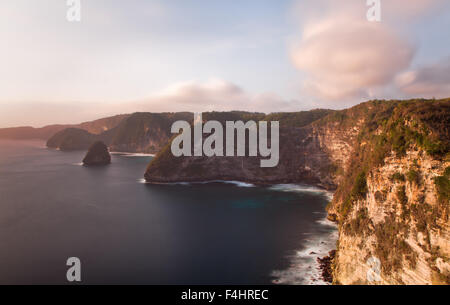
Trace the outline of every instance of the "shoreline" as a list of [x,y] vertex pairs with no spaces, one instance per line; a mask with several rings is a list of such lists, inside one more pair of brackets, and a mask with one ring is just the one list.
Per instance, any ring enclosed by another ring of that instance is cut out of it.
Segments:
[[146,184],[165,185],[190,184],[197,184],[220,183],[236,183],[249,184],[257,186],[267,186],[286,185],[302,186],[311,188],[315,188],[324,192],[333,194],[336,189],[336,186],[324,185],[319,183],[309,182],[303,182],[292,180],[282,180],[284,179],[268,181],[256,180],[244,180],[236,179],[229,177],[222,177],[212,178],[207,180],[195,179],[191,179],[187,178],[178,180],[173,180],[163,179],[159,180],[147,179],[145,176],[144,179]]
[[157,155],[155,154],[145,153],[141,153],[123,152],[119,152],[113,151],[109,153],[112,155],[120,155],[130,157],[154,157]]
[[332,264],[334,259],[336,255],[336,250],[332,250],[327,254],[329,255],[321,258],[319,257],[318,256],[317,260],[319,267],[321,271],[322,277],[323,280],[328,283],[331,284],[333,283]]
[[320,223],[325,228],[326,225],[330,230],[329,232],[305,233],[312,236],[303,247],[292,255],[288,256],[291,265],[286,269],[282,270],[275,270],[271,275],[276,279],[272,281],[274,284],[291,285],[332,285],[332,280],[328,274],[330,274],[331,260],[327,259],[322,263],[320,263],[336,249],[336,241],[338,237],[338,232],[336,226],[325,218],[316,222]]

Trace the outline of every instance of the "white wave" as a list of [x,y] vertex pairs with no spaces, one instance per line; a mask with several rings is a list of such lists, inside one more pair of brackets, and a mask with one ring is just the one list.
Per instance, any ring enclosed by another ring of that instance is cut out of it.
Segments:
[[235,186],[242,187],[255,187],[255,185],[250,183],[248,183],[237,181],[217,181],[223,183],[237,185]]
[[155,154],[137,153],[119,152],[110,152],[110,154],[114,155],[118,155],[126,157],[154,157],[155,155]]
[[72,165],[81,166],[83,166],[83,163],[81,162],[79,163],[72,163]]
[[240,187],[255,187],[255,185],[250,183],[247,183],[239,181],[234,181],[216,180],[211,180],[211,181],[191,182],[180,182],[168,183],[166,184],[173,185],[185,185],[185,186],[189,185],[202,184],[202,185],[207,184],[218,183],[231,184]]
[[[296,251],[295,254],[289,257],[290,265],[286,270],[277,270],[272,272],[272,276],[275,277],[274,284],[305,285],[329,285],[322,278],[320,266],[316,259],[327,256],[329,252],[335,249],[338,236],[337,228],[329,233],[321,234],[315,234],[312,238],[307,240],[305,247],[301,250]],[[325,218],[316,222],[327,227],[331,226],[335,228],[336,226]],[[303,233],[306,235],[313,235],[313,233]]]
[[317,194],[322,194],[324,195],[331,201],[333,198],[334,193],[317,187],[307,185],[295,184],[279,184],[272,186],[269,188],[270,190],[286,192],[310,193]]
[[318,223],[324,226],[329,227],[336,228],[337,230],[337,225],[333,222],[327,219],[328,218],[324,218],[322,219],[317,221],[317,223]]

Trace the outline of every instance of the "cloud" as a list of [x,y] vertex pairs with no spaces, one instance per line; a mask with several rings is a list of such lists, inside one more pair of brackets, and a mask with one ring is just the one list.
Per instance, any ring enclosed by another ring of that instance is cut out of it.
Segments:
[[275,112],[307,110],[305,104],[300,110],[298,101],[292,100],[286,100],[273,93],[251,94],[235,84],[221,79],[213,78],[205,81],[189,81],[174,83],[145,99],[125,102],[120,101],[107,103],[88,101],[79,102],[73,101],[64,103],[35,101],[26,103],[4,102],[0,101],[1,112],[0,113],[0,128],[25,125],[39,127],[51,124],[73,124],[119,114],[139,112],[180,112],[184,111],[195,112],[220,111],[236,111],[263,112],[267,113]]
[[435,10],[440,8],[444,4],[446,0],[408,0],[406,4],[404,0],[390,0],[388,1],[381,1],[383,10],[384,19],[390,22],[397,20],[403,21],[427,15]]
[[245,91],[240,87],[230,82],[225,81],[221,79],[211,79],[206,81],[194,81],[182,82],[171,85],[151,97],[143,102],[139,102],[138,108],[147,111],[193,111],[197,112],[208,111],[224,111],[241,110],[265,112],[282,111],[294,110],[295,106],[295,101],[287,101],[275,94],[270,93],[256,94],[251,94]]
[[420,68],[407,71],[397,76],[396,80],[396,84],[403,93],[411,97],[420,97],[429,98],[433,97],[438,98],[445,98],[450,96],[450,57],[449,57],[430,65],[420,67]]
[[399,0],[382,1],[382,22],[369,22],[366,18],[368,7],[364,1],[356,1],[352,0],[342,1],[319,0],[312,2],[303,2],[299,4],[298,8],[301,13],[297,16],[301,19],[301,38],[291,46],[291,56],[294,66],[305,75],[302,92],[325,101],[338,101],[346,102],[363,98],[369,98],[382,96],[391,89],[391,85],[398,74],[409,68],[414,58],[416,47],[411,42],[403,29],[411,24],[412,20],[438,7],[444,1],[438,0],[413,0],[407,3]]
[[331,18],[306,26],[303,33],[303,38],[300,44],[294,49],[292,56],[295,66],[301,70],[307,73],[306,90],[318,97],[335,100],[340,99],[370,96],[369,90],[375,87],[388,84],[398,72],[408,67],[414,54],[414,48],[400,37],[392,32],[382,24],[356,20],[350,20],[343,15],[336,18]]

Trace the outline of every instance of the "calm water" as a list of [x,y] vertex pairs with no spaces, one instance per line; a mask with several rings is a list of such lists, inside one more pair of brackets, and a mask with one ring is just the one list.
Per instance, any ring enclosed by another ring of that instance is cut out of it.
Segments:
[[288,283],[302,283],[315,258],[301,259],[303,255],[320,240],[323,245],[334,228],[323,224],[324,209],[328,199],[325,193],[294,186],[248,187],[219,183],[199,185],[151,185],[142,183],[141,178],[151,157],[133,157],[114,154],[111,166],[100,168],[87,168],[80,165],[84,152],[65,153],[44,148],[44,142],[22,142],[0,141],[0,284],[41,284],[66,283],[67,257],[80,257],[82,264],[82,282],[92,284],[268,284],[276,280]]

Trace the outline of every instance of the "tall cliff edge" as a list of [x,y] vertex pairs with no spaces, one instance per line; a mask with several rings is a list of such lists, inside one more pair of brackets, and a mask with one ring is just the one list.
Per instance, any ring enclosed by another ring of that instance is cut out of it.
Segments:
[[[278,167],[266,169],[259,167],[259,158],[239,157],[173,157],[169,142],[149,165],[145,175],[146,181],[159,183],[184,181],[237,180],[258,183],[308,183],[336,190],[334,198],[328,207],[329,218],[338,223],[339,233],[336,256],[333,263],[333,275],[335,284],[449,284],[450,272],[449,224],[448,217],[450,190],[450,148],[450,99],[436,100],[418,100],[402,101],[370,101],[345,110],[332,112],[301,125],[283,124],[287,118],[280,115],[280,161]],[[367,276],[368,272],[377,272],[376,281]],[[379,270],[374,270],[373,259],[380,263]],[[259,116],[260,120],[269,118]]]

